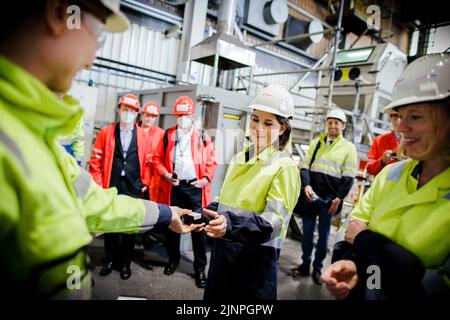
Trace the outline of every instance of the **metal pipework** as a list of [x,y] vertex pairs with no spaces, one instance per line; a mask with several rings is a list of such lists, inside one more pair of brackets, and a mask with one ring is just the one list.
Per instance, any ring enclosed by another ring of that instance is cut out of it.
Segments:
[[336,29],[334,45],[333,52],[332,60],[332,64],[330,69],[330,73],[329,92],[328,96],[327,113],[330,108],[331,110],[332,102],[333,91],[334,81],[334,76],[336,68],[336,61],[337,53],[341,31],[343,14],[343,9],[345,4],[345,0],[341,0],[340,5],[338,21]]
[[237,0],[222,0],[219,7],[218,12],[217,32],[222,32],[233,36],[233,33],[235,18]]
[[323,34],[333,33],[335,31],[332,29],[326,29],[324,30],[315,32],[292,36],[276,40],[267,41],[258,43],[251,45],[252,48],[259,47],[257,46],[262,46],[272,44],[276,44],[281,42],[285,42],[288,43],[292,41],[300,40],[312,36],[316,35]]
[[[298,74],[312,72],[316,72],[328,70],[330,69],[326,67],[321,67],[323,68],[308,68],[297,70],[284,71],[269,73],[254,74],[253,77],[270,76],[286,74]],[[249,76],[244,76],[242,77],[246,78]]]

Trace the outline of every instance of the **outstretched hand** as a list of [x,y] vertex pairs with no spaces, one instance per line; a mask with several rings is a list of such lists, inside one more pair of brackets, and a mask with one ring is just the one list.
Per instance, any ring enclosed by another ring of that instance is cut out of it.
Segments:
[[356,285],[358,281],[357,269],[355,263],[349,260],[341,260],[337,261],[326,268],[320,279],[321,282],[325,284],[330,293],[338,300],[341,300],[347,297],[350,292]]
[[172,219],[170,224],[169,225],[169,229],[177,233],[183,234],[184,233],[188,233],[194,231],[199,227],[195,225],[194,224],[190,225],[187,225],[182,222],[181,217],[181,216],[192,213],[192,211],[187,209],[183,209],[175,206],[171,206],[170,208],[172,212]]

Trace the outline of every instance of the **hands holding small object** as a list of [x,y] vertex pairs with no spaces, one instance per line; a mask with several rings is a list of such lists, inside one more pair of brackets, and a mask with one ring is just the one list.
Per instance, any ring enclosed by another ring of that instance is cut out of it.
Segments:
[[386,150],[383,154],[381,161],[382,161],[382,165],[384,166],[388,164],[393,161],[398,160],[396,152],[392,150]]
[[225,217],[216,212],[207,209],[203,209],[203,214],[194,212],[190,212],[182,216],[181,219],[186,227],[193,231],[200,232],[204,231],[209,237],[214,238],[218,238],[222,237],[226,234],[227,228],[227,221]]
[[192,211],[187,209],[183,209],[175,206],[170,206],[170,208],[172,212],[172,219],[170,224],[169,225],[169,229],[177,233],[188,233],[193,231],[197,228],[196,227],[195,225],[188,225],[183,223],[182,218],[183,217],[187,215],[192,213]]

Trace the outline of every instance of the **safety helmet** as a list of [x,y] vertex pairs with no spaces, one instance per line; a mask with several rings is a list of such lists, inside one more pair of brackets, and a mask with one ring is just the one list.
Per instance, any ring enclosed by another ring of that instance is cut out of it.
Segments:
[[110,10],[111,14],[107,17],[105,25],[105,31],[112,32],[122,32],[129,28],[130,23],[127,17],[120,10],[120,0],[99,0],[103,6]]
[[340,109],[338,109],[334,108],[327,114],[326,119],[332,118],[337,119],[344,123],[346,123],[346,116],[344,112]]
[[155,102],[151,101],[147,103],[143,106],[142,113],[144,113],[150,115],[156,116],[156,117],[160,115],[160,108]]
[[400,77],[395,84],[394,89],[392,102],[384,108],[384,112],[388,112],[392,109],[401,106],[415,103],[441,100],[450,96],[450,53],[438,53],[421,57],[409,64],[405,69]]
[[118,106],[119,110],[121,106],[125,106],[131,108],[132,108],[138,112],[140,111],[140,102],[136,95],[131,94],[127,94],[123,96],[122,96],[119,101],[117,106]]
[[255,110],[259,110],[278,115],[288,118],[292,118],[295,112],[294,109],[294,105],[292,96],[286,88],[280,85],[269,85],[261,90],[251,102],[249,108]]
[[194,102],[190,97],[186,96],[180,96],[175,102],[173,110],[173,114],[178,115],[186,115],[193,114],[195,111],[195,106]]

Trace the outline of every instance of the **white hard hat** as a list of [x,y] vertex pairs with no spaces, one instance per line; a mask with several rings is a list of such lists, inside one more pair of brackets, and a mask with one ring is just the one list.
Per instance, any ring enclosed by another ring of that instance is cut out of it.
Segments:
[[288,118],[292,118],[295,112],[294,109],[294,105],[292,96],[286,88],[280,85],[270,85],[261,90],[252,101],[249,107],[254,110],[259,110],[278,115]]
[[450,96],[450,53],[439,53],[425,56],[419,58],[408,65],[394,86],[393,99],[391,103],[383,109],[385,113],[396,107],[421,102],[442,100]]
[[128,19],[120,10],[120,0],[99,0],[105,7],[112,11],[111,15],[108,16],[105,25],[105,30],[109,32],[122,32],[126,30],[130,24]]
[[346,123],[346,116],[344,112],[342,110],[338,109],[333,109],[327,114],[326,119],[333,118],[337,119],[344,123]]

